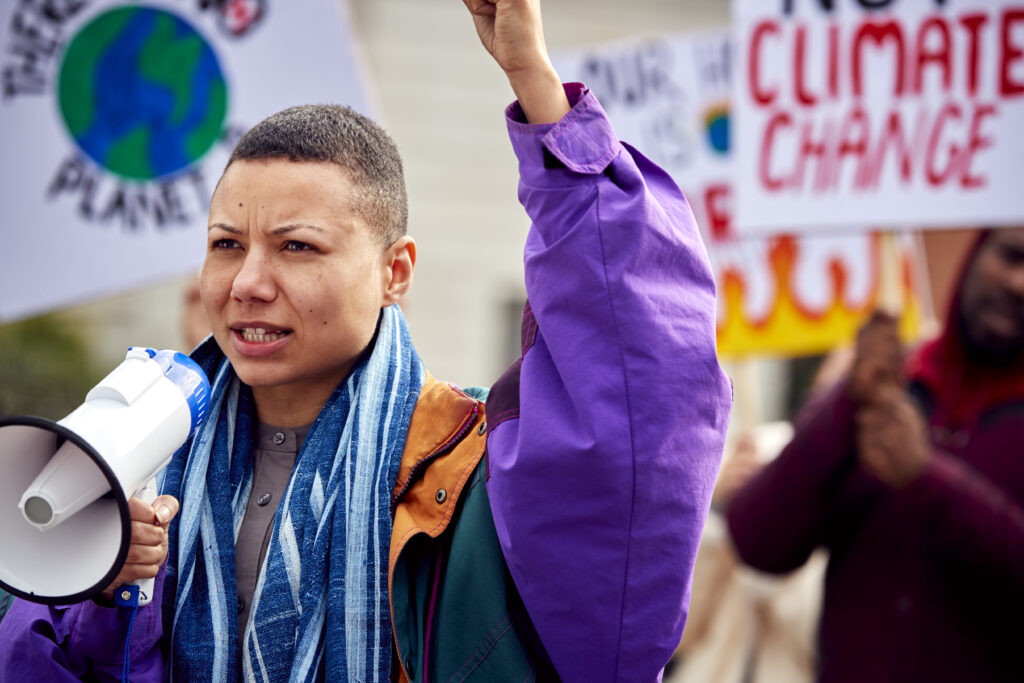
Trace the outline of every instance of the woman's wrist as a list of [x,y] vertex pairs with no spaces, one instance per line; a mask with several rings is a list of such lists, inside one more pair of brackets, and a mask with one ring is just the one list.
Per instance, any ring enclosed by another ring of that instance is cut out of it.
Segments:
[[571,108],[558,75],[550,64],[505,73],[528,122],[534,124],[557,123]]

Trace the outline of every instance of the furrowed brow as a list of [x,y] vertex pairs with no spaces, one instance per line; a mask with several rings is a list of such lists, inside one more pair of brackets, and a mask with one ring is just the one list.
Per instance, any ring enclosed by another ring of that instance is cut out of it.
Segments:
[[233,234],[241,234],[242,231],[230,225],[218,222],[208,225],[208,231],[215,229],[220,229]]
[[297,224],[292,224],[278,227],[270,231],[270,235],[278,236],[286,234],[297,230],[306,229],[312,230],[318,232],[324,232],[324,229],[318,226],[310,224],[299,223]]

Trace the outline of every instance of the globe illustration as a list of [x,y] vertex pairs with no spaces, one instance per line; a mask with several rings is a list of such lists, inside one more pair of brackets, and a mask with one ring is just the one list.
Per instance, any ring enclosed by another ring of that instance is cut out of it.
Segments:
[[143,6],[121,6],[95,16],[70,40],[60,67],[58,86],[59,110],[70,134],[84,153],[105,169],[124,178],[143,181],[173,174],[201,158],[221,135],[227,107],[227,86],[214,51],[193,27],[171,12]]
[[712,151],[719,154],[726,154],[729,150],[729,108],[725,105],[711,107],[704,115],[704,123],[708,144]]

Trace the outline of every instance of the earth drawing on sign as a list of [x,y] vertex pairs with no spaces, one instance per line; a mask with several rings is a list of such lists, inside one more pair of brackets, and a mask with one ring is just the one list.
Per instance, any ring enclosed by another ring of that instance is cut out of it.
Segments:
[[59,109],[70,135],[87,156],[110,172],[127,179],[145,181],[170,175],[200,160],[221,135],[227,110],[227,85],[213,49],[193,27],[170,11],[142,6],[122,6],[97,15],[72,38],[63,57],[58,82]]

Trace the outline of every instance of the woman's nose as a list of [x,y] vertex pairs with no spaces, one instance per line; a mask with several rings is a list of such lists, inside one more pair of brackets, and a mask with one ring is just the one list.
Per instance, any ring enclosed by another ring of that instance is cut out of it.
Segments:
[[236,274],[232,283],[231,296],[240,301],[272,301],[276,296],[276,288],[273,277],[272,269],[268,259],[262,252],[257,250],[249,252],[246,256],[241,268]]

